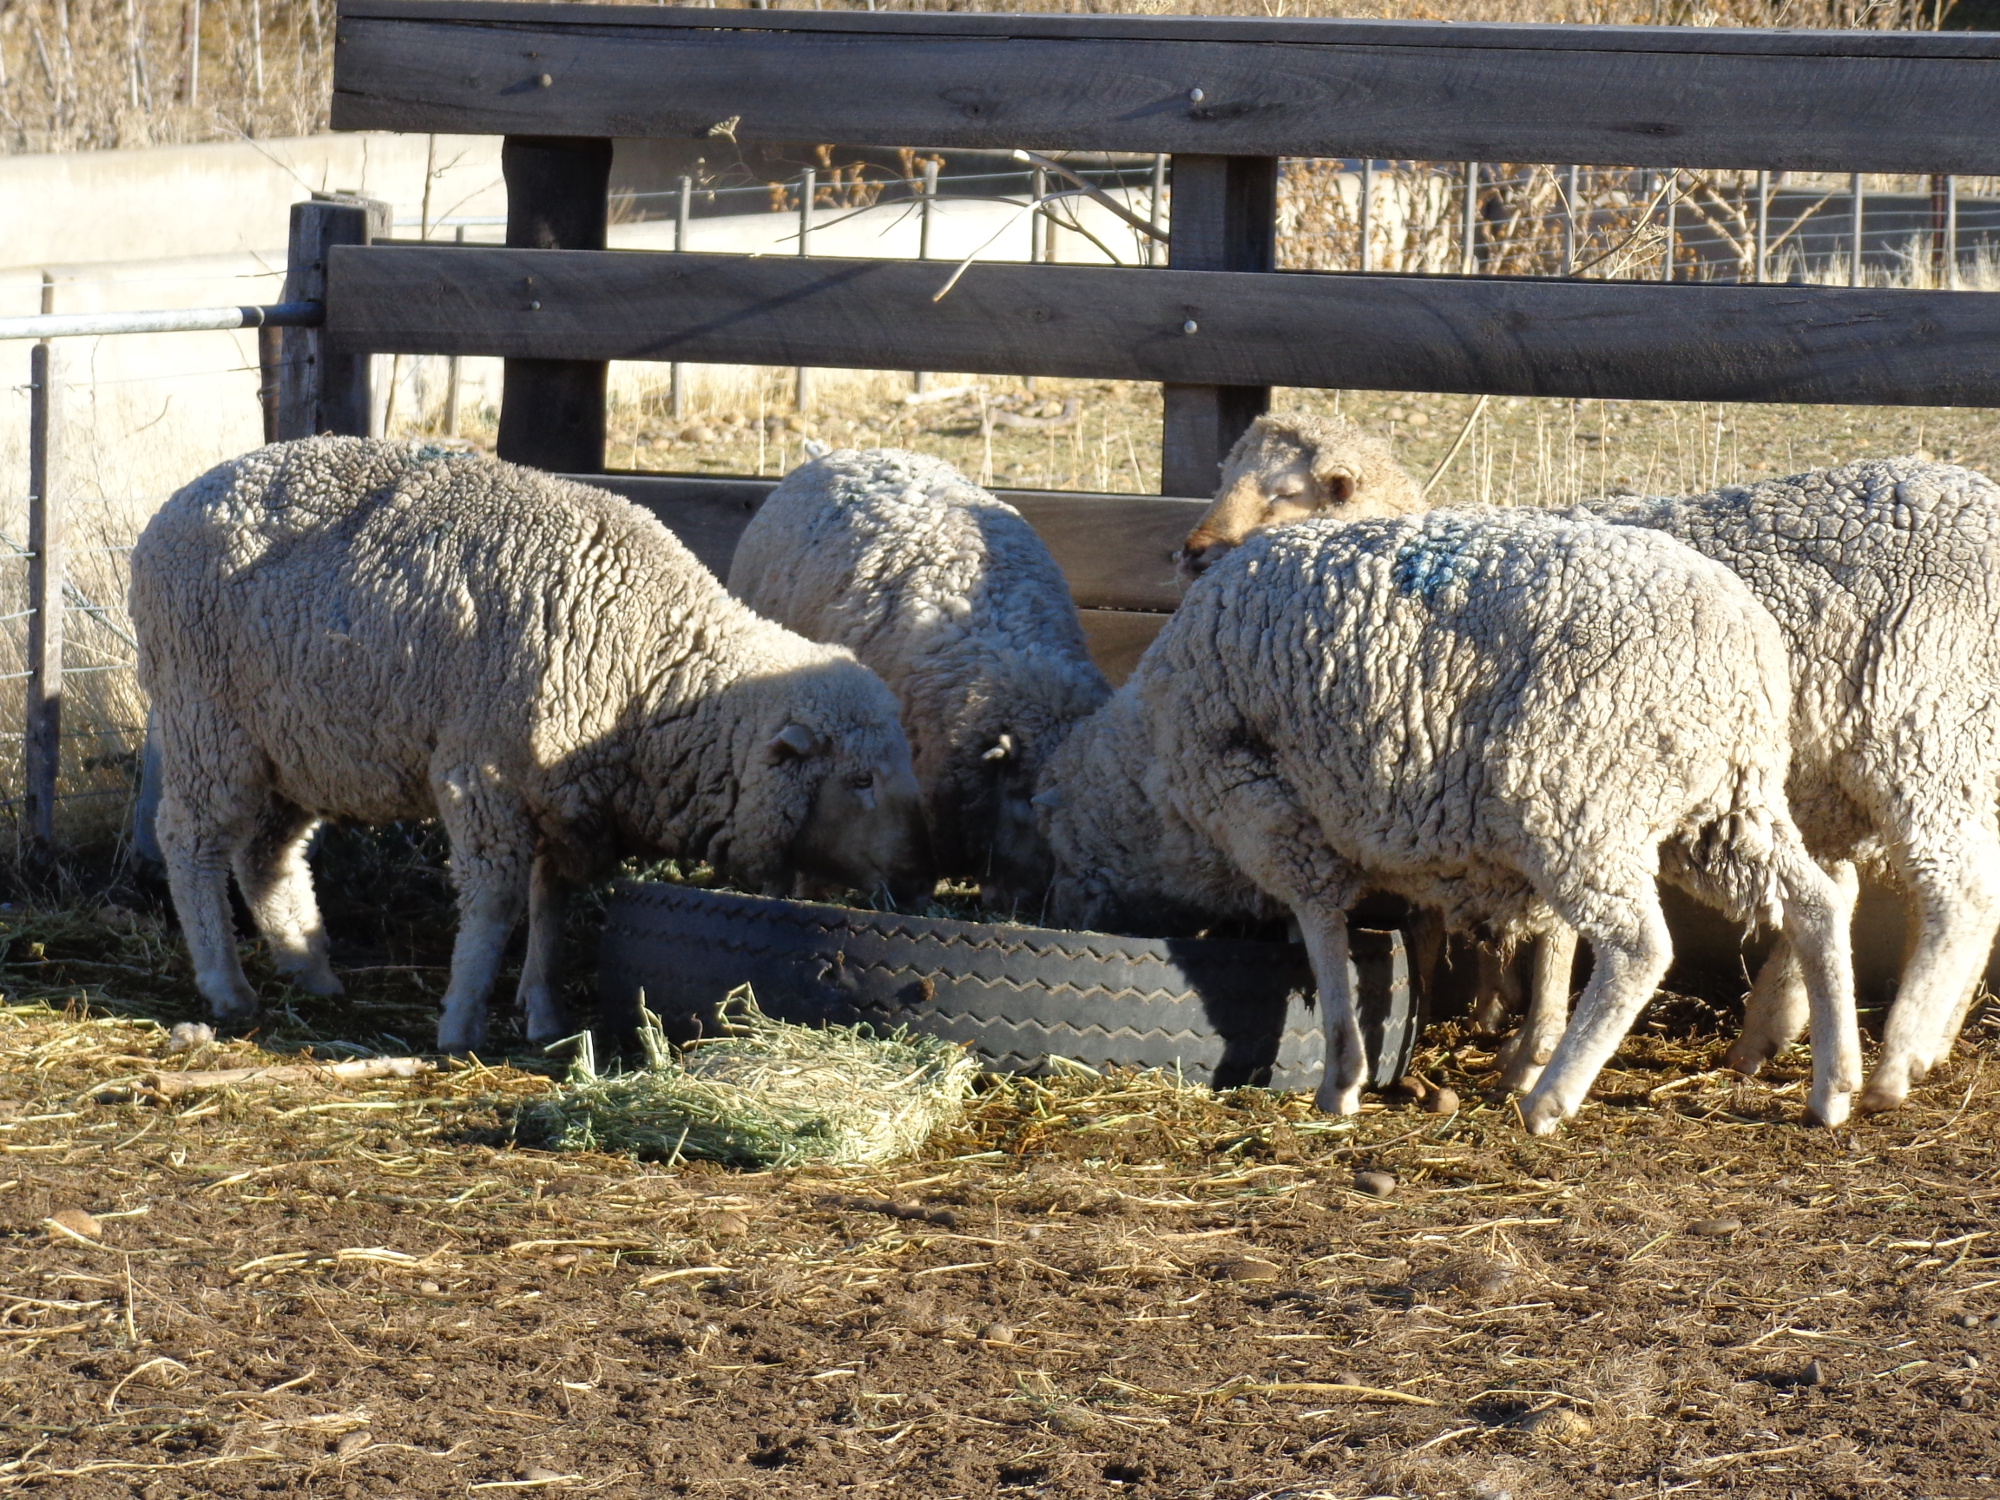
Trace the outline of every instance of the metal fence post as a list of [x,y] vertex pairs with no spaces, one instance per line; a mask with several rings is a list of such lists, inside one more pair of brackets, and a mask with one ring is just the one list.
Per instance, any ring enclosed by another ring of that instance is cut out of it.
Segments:
[[46,863],[54,851],[54,816],[61,740],[63,524],[59,462],[58,367],[52,345],[40,341],[31,350],[30,399],[28,557],[28,670],[24,725],[24,808],[29,862]]
[[1758,172],[1758,209],[1756,229],[1754,279],[1759,284],[1767,282],[1769,275],[1769,215],[1771,200],[1771,174],[1767,169]]
[[1361,165],[1358,207],[1359,243],[1358,269],[1364,273],[1373,271],[1372,240],[1372,201],[1374,194],[1375,170],[1372,158],[1363,161]]
[[[923,165],[918,212],[919,244],[918,258],[925,261],[931,258],[934,201],[936,196],[938,164],[935,160],[926,160]],[[913,390],[920,395],[929,389],[929,371],[914,372]],[[1031,260],[1034,228],[1031,219]]]
[[1865,200],[1862,173],[1851,173],[1851,237],[1849,267],[1849,286],[1862,285]]
[[1477,247],[1476,243],[1479,179],[1479,163],[1469,161],[1464,163],[1464,179],[1462,213],[1460,275],[1473,275],[1477,268]]
[[[325,433],[368,436],[371,410],[368,354],[329,354],[323,330],[315,328],[287,328],[282,342],[276,435],[281,441]],[[392,231],[392,206],[385,201],[335,196],[292,205],[291,236],[283,301],[326,301],[328,252],[334,245],[365,244]]]
[[1578,238],[1576,204],[1580,183],[1580,167],[1570,164],[1565,170],[1562,265],[1562,275],[1573,275],[1577,262]]
[[1665,246],[1663,260],[1662,280],[1670,282],[1675,279],[1675,264],[1677,203],[1679,187],[1679,169],[1673,169],[1669,175],[1664,207]]
[[1958,206],[1956,176],[1948,174],[1944,178],[1945,216],[1943,236],[1946,267],[1945,286],[1953,291],[1959,289],[1958,234]]
[[[801,173],[798,242],[798,254],[802,257],[810,256],[813,202],[816,192],[816,170],[808,167]],[[796,371],[795,406],[802,415],[809,410],[811,399],[811,379],[809,370],[802,365]]]
[[1166,214],[1164,204],[1166,187],[1167,155],[1156,152],[1153,162],[1150,197],[1149,222],[1156,232],[1146,243],[1147,264],[1160,267],[1166,263],[1163,245],[1157,233],[1166,226]]
[[[448,356],[447,367],[447,379],[443,423],[444,435],[455,438],[458,434],[460,397],[461,393],[461,366],[460,355]],[[454,241],[458,245],[466,244],[466,226],[461,224],[456,227]]]
[[[675,212],[674,249],[676,253],[684,253],[687,248],[687,238],[691,208],[692,178],[684,175],[679,178]],[[686,393],[685,386],[685,365],[674,361],[670,366],[670,416],[677,421],[685,416]]]

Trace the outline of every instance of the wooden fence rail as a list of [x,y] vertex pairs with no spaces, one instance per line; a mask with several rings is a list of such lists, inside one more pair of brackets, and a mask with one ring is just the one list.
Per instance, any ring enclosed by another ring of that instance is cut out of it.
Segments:
[[514,359],[679,361],[1057,375],[1219,386],[1368,388],[1590,398],[1945,405],[2000,405],[2000,296],[1839,287],[1166,270],[1012,264],[975,265],[935,301],[951,270],[936,263],[659,253],[532,252],[374,245],[333,250],[327,331],[335,349],[506,356]]
[[447,0],[343,0],[331,114],[334,128],[549,135],[704,138],[725,124],[733,141],[1133,150],[1227,155],[1369,157],[1801,170],[1986,173],[2000,168],[2000,36],[1975,33],[1887,33],[1216,18],[752,11]]

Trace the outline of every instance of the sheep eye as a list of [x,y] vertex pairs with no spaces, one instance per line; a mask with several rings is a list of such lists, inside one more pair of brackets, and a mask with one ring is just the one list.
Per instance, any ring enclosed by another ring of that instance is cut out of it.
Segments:
[[873,787],[875,778],[872,772],[851,774],[847,779],[848,786],[854,791],[867,791]]

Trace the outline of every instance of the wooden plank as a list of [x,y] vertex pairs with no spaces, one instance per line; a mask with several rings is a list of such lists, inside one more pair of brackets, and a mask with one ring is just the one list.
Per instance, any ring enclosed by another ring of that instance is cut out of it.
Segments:
[[[336,353],[328,348],[323,328],[287,328],[282,330],[277,377],[275,436],[282,441],[327,433],[367,437],[371,431],[372,407],[368,361],[364,355]],[[291,205],[287,271],[283,294],[285,302],[325,300],[329,249],[335,245],[363,245],[390,234],[393,222],[393,207],[385,201],[336,195]]]
[[1992,39],[1855,36],[1832,40],[1698,29],[1512,28],[1156,18],[946,16],[749,19],[658,7],[396,6],[379,1],[342,7],[332,109],[335,129],[704,138],[721,125],[738,144],[830,140],[852,144],[1126,150],[1258,156],[1325,156],[1964,174],[2000,172],[2000,61]]
[[[1268,272],[1276,268],[1276,158],[1180,154],[1172,159],[1170,264],[1178,270]],[[1269,407],[1270,390],[1266,385],[1197,385],[1170,383],[1163,387],[1162,454],[1162,492],[1168,494],[1211,493],[1216,486],[1220,464],[1243,430]]]
[[1080,614],[1091,656],[1115,688],[1122,685],[1170,616],[1164,613],[1147,613],[1084,609]]
[[1377,45],[1493,49],[1659,51],[1741,55],[2000,58],[2000,33],[1724,28],[1285,18],[986,13],[705,10],[689,7],[633,11],[618,5],[525,3],[521,0],[341,0],[339,16],[581,28],[903,34],[1020,38],[1169,39],[1205,42],[1284,42],[1366,41]]
[[[605,247],[608,221],[608,179],[612,156],[611,140],[512,136],[503,143],[502,166],[508,197],[507,246],[513,249],[602,251]],[[606,367],[602,361],[525,357],[506,361],[496,449],[502,459],[554,471],[593,472],[604,468]],[[534,301],[532,285],[527,287],[524,300]]]
[[[334,249],[327,329],[342,350],[1041,374],[1199,384],[1388,389],[1595,398],[1947,405],[2000,405],[2000,296],[1886,289],[1289,273],[1258,274],[1046,265],[975,265],[941,302],[933,300],[949,269],[917,262],[375,246]],[[527,307],[525,276],[534,276],[539,309]]]
[[[1081,608],[1105,611],[1172,611],[1181,598],[1171,559],[1208,502],[1199,499],[998,489],[994,493],[1020,511],[1049,547]],[[613,491],[653,511],[718,577],[725,577],[740,533],[776,479],[644,474],[570,475]]]

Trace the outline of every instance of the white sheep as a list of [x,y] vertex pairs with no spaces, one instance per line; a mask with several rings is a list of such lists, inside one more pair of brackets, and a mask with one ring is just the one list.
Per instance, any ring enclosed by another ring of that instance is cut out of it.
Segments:
[[627,849],[709,861],[739,883],[779,890],[800,870],[910,897],[929,888],[915,779],[890,692],[846,651],[808,642],[751,614],[648,513],[608,493],[488,459],[381,441],[320,437],[267,447],[215,468],[178,492],[150,522],[133,552],[131,606],[163,764],[158,834],[200,987],[219,1019],[253,1016],[258,1004],[238,961],[225,886],[231,868],[281,971],[314,993],[339,993],[303,854],[318,820],[439,817],[449,837],[460,919],[438,1040],[444,1051],[475,1050],[485,1037],[485,1005],[510,931],[525,904],[531,922],[519,993],[535,1042],[563,1034],[554,978],[562,888]]
[[834,450],[793,470],[766,498],[740,539],[729,573],[729,590],[759,613],[813,639],[844,645],[885,680],[900,701],[935,848],[945,869],[986,877],[989,902],[1006,907],[1026,888],[1047,881],[1032,857],[1038,846],[1029,796],[1049,750],[1111,691],[1090,657],[1063,573],[1022,516],[941,460],[901,449]]
[[1319,1108],[1354,1111],[1366,1065],[1347,980],[1346,910],[1367,890],[1386,890],[1509,943],[1567,926],[1591,940],[1598,959],[1573,1021],[1522,1110],[1530,1130],[1545,1134],[1573,1112],[1664,974],[1672,953],[1655,881],[1662,875],[1743,921],[1783,922],[1807,976],[1814,1033],[1813,1115],[1830,1124],[1845,1119],[1859,1070],[1846,928],[1854,893],[1812,863],[1785,806],[1788,684],[1783,641],[1770,617],[1736,576],[1662,535],[1527,510],[1436,513],[1402,520],[1309,521],[1256,536],[1199,581],[1112,702],[1078,727],[1046,772],[1039,805],[1059,872],[1051,897],[1055,919],[1070,925],[1102,913],[1105,895],[1252,910],[1262,896],[1286,905],[1300,925],[1316,978],[1328,1048]]
[[[1966,468],[1908,457],[1866,461],[1689,497],[1592,500],[1587,509],[1607,520],[1664,531],[1736,571],[1772,613],[1786,637],[1793,684],[1791,804],[1809,849],[1825,863],[1858,865],[1909,893],[1917,924],[1885,1030],[1882,1054],[1858,1105],[1865,1112],[1894,1108],[1948,1052],[1964,1020],[2000,921],[2000,488]],[[1271,417],[1232,454],[1230,486],[1190,537],[1210,562],[1277,516],[1290,516],[1290,468],[1278,463],[1261,484],[1266,450],[1311,450],[1308,464],[1380,474],[1381,442],[1326,432],[1311,418]],[[1799,1034],[1805,1009],[1796,966],[1782,938],[1752,985],[1744,1032],[1728,1053],[1728,1066],[1751,1074]],[[1567,1003],[1567,955],[1538,955],[1538,972],[1565,976],[1537,989],[1526,1023],[1503,1058],[1509,1082],[1529,1080],[1562,1030]],[[1375,489],[1367,480],[1322,512],[1343,516],[1422,507],[1401,471]]]

